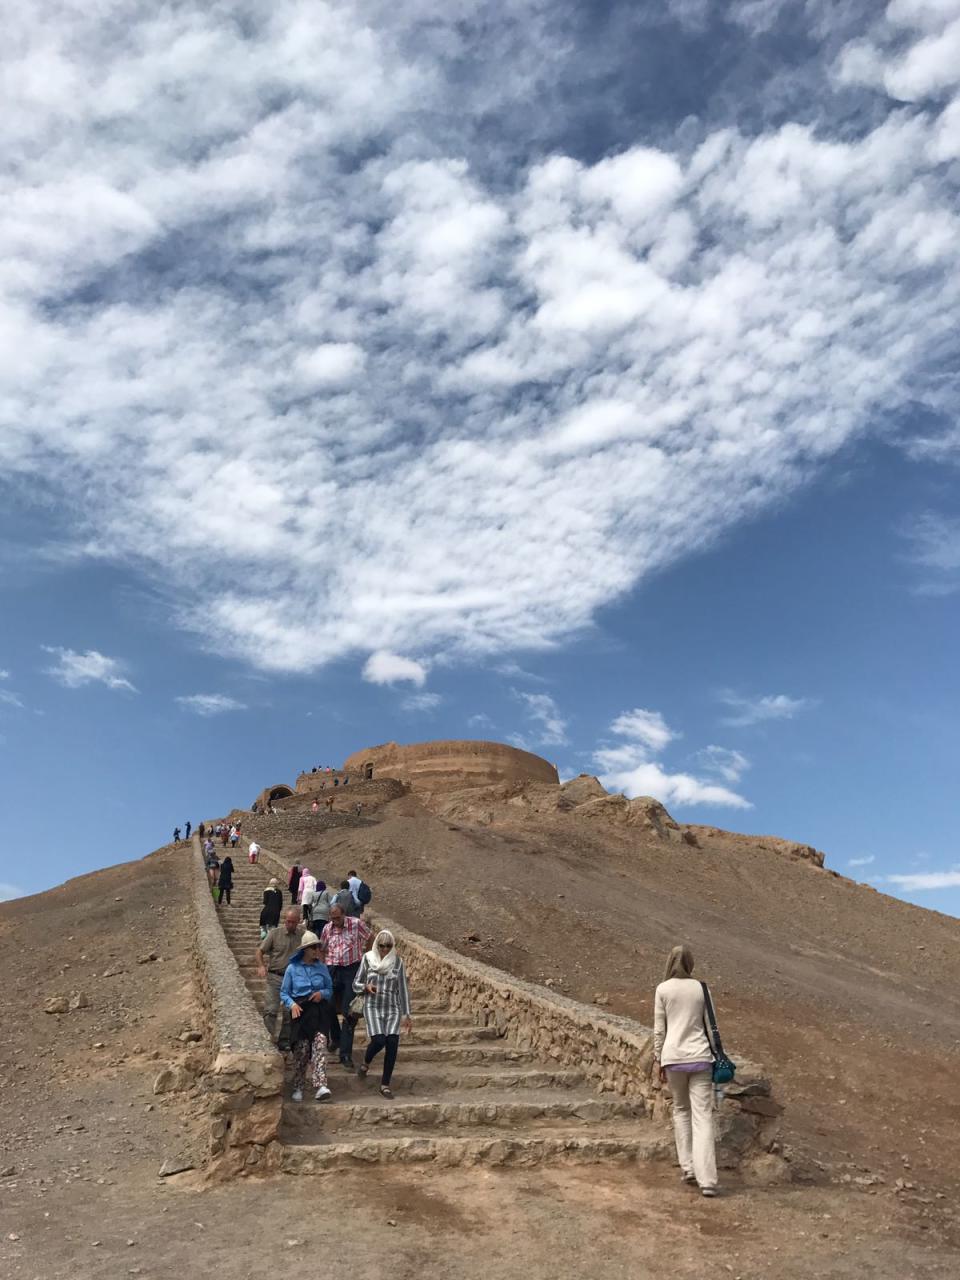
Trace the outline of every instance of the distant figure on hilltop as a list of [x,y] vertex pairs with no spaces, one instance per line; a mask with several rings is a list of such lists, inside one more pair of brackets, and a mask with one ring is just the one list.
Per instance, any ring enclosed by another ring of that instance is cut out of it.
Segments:
[[325,799],[325,803],[328,813],[332,812],[334,804],[334,796],[330,795]]
[[185,825],[185,839],[188,840],[190,839],[191,835],[192,826],[190,821],[188,820]]
[[673,1121],[677,1154],[684,1182],[698,1184],[704,1197],[717,1196],[717,1178],[714,1121],[713,1071],[715,1052],[707,1027],[706,985],[693,977],[694,958],[689,946],[673,947],[668,958],[664,979],[655,990],[654,1043],[655,1064],[661,1083],[668,1081],[673,1102]]
[[179,827],[175,827],[173,833],[173,843],[179,843],[181,839],[181,833]]
[[314,799],[311,806],[311,810],[314,815],[319,811],[319,805],[318,800]]
[[197,833],[202,845],[205,838],[206,831],[205,824],[202,820],[199,826]]

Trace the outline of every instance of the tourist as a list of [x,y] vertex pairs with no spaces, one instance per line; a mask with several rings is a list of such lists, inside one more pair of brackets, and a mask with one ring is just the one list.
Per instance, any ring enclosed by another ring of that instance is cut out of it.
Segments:
[[264,890],[262,897],[262,908],[259,922],[261,939],[265,938],[269,930],[278,926],[282,910],[283,900],[283,895],[276,878],[272,878],[269,883],[268,888]]
[[328,795],[325,800],[325,803],[328,813],[331,813],[333,809],[335,798],[333,795]]
[[180,828],[175,826],[173,833],[173,841],[175,844],[180,842],[181,838]]
[[296,908],[288,910],[281,925],[270,930],[260,943],[255,954],[258,976],[266,980],[263,1016],[267,1030],[273,1040],[276,1035],[276,1016],[283,1009],[283,1016],[277,1047],[282,1050],[290,1049],[290,1022],[289,1011],[282,1004],[280,993],[284,972],[291,957],[300,949],[302,928],[299,913]]
[[260,847],[256,840],[250,842],[248,853],[248,861],[252,864],[257,864],[259,860]]
[[224,859],[220,867],[219,880],[219,887],[220,891],[218,905],[220,905],[225,897],[228,905],[231,905],[231,894],[233,886],[233,881],[234,869],[232,859],[228,854]]
[[301,873],[301,867],[295,863],[291,869],[288,881],[288,886],[291,897],[291,905],[296,906],[298,899],[299,884]]
[[361,816],[362,809],[363,807],[362,802],[357,802],[355,805],[355,813],[358,818]]
[[355,1070],[352,1055],[355,1023],[358,1018],[348,1011],[353,995],[353,984],[360,966],[363,950],[371,935],[371,930],[362,920],[345,916],[341,906],[333,905],[330,910],[330,918],[321,935],[333,984],[334,1014],[331,1020],[332,1043],[338,1048],[340,1063],[349,1070]]
[[204,841],[206,832],[205,824],[201,820],[197,833],[201,843]]
[[221,841],[222,847],[226,847],[228,843],[230,835],[230,828],[225,822],[221,827]]
[[350,887],[349,881],[343,880],[333,901],[333,905],[339,906],[347,916],[354,917],[361,915],[361,909]]
[[409,990],[402,960],[396,954],[394,936],[389,930],[380,930],[369,951],[365,952],[352,989],[364,995],[363,1015],[368,1033],[368,1044],[363,1063],[358,1069],[358,1076],[365,1077],[374,1058],[383,1050],[384,1060],[379,1093],[388,1098],[394,1097],[390,1085],[397,1056],[401,1028],[409,1032],[411,1026]]
[[308,868],[304,867],[301,873],[298,895],[302,911],[302,916],[308,928],[312,925],[312,909],[316,893],[316,879],[310,872]]
[[318,879],[312,911],[312,918],[315,932],[320,933],[323,927],[329,920],[330,910],[336,896],[336,891],[327,887],[324,881]]
[[230,830],[230,844],[231,848],[236,848],[241,836],[241,830],[239,825],[233,825]]
[[185,825],[185,833],[184,837],[186,840],[190,840],[191,834],[192,826],[190,821],[188,820]]
[[362,882],[355,869],[353,869],[347,872],[347,883],[356,902],[359,905],[358,891]]
[[204,864],[207,872],[208,880],[212,890],[216,887],[220,869],[220,862],[216,854],[214,845],[212,841],[208,839],[204,846]]
[[292,1101],[301,1103],[308,1062],[312,1059],[312,1081],[317,1102],[328,1100],[331,1096],[326,1073],[326,1053],[331,1013],[332,986],[330,973],[323,959],[321,941],[312,931],[305,931],[301,939],[301,948],[290,958],[281,985],[281,1000],[292,1021],[291,1040],[294,1064]]
[[318,813],[319,809],[319,804],[316,798],[312,802],[311,808],[311,812],[314,814]]
[[704,988],[693,976],[694,960],[690,947],[683,945],[673,947],[668,958],[664,980],[656,987],[654,1018],[654,1056],[661,1083],[669,1082],[673,1105],[673,1122],[677,1154],[684,1182],[699,1185],[703,1196],[712,1197],[717,1194],[717,1178],[713,1108],[714,1104],[712,1075],[714,1052],[706,1029]]

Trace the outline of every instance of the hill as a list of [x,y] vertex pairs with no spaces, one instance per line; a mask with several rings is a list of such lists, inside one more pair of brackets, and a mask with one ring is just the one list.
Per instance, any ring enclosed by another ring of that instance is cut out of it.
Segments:
[[[561,1274],[700,1277],[705,1269],[778,1280],[827,1275],[859,1280],[952,1276],[960,1235],[956,1218],[958,1041],[956,921],[897,902],[819,868],[803,847],[678,826],[657,805],[609,803],[587,781],[564,788],[510,784],[430,797],[372,791],[359,817],[344,796],[329,817],[296,802],[275,818],[244,815],[245,828],[270,848],[333,879],[355,865],[374,886],[376,904],[400,923],[516,973],[646,1021],[665,950],[680,937],[690,941],[715,988],[729,1047],[768,1066],[787,1109],[783,1134],[797,1182],[760,1188],[733,1177],[717,1202],[682,1201],[674,1170],[663,1165],[515,1170],[377,1168],[306,1181],[279,1177],[206,1187],[199,1169],[158,1179],[160,1164],[199,1165],[206,1015],[194,961],[189,889],[195,872],[188,846],[168,847],[0,909],[0,1259],[10,1280],[191,1275],[212,1266],[224,1280],[266,1276],[313,1259],[332,1222],[351,1222],[349,1261],[361,1274],[539,1280]],[[168,1067],[183,1073],[183,1088],[155,1092]],[[45,1011],[60,996],[67,1012]]]

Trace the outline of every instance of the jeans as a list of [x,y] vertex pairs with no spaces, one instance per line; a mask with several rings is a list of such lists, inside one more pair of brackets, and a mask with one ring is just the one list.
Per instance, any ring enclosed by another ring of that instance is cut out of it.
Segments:
[[334,1006],[336,1011],[331,1019],[332,1045],[338,1049],[340,1061],[352,1060],[355,1020],[352,1020],[348,1012],[350,1003],[354,997],[353,983],[359,968],[359,963],[348,965],[329,965],[332,981]]
[[371,1037],[364,1058],[365,1063],[369,1065],[380,1051],[384,1050],[384,1064],[381,1081],[382,1085],[389,1086],[398,1053],[399,1035],[393,1035],[378,1035]]

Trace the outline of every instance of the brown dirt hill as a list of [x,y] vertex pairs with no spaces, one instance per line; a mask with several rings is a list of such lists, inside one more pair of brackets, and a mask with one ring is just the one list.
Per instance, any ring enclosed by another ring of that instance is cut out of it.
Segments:
[[[692,1199],[668,1165],[504,1170],[380,1167],[314,1180],[277,1177],[205,1189],[194,1173],[158,1180],[164,1157],[198,1158],[199,1095],[190,1065],[207,1047],[179,1037],[206,1029],[191,952],[190,859],[186,845],[83,877],[47,893],[0,906],[0,1272],[6,1280],[172,1280],[215,1271],[220,1280],[258,1280],[315,1265],[332,1223],[348,1224],[348,1262],[355,1273],[427,1280],[583,1280],[603,1275],[698,1280],[708,1270],[755,1280],[938,1280],[956,1275],[956,1053],[957,922],[898,904],[737,837],[715,836],[698,848],[651,835],[646,827],[575,816],[572,798],[460,796],[461,816],[440,816],[407,795],[360,820],[328,825],[302,813],[245,823],[269,847],[298,846],[329,879],[355,863],[374,885],[377,904],[400,921],[513,970],[646,1018],[662,952],[679,932],[691,940],[717,990],[730,1046],[768,1063],[786,1102],[788,1140],[812,1181],[763,1189],[730,1177],[718,1201]],[[157,1073],[176,1064],[184,1068],[186,1089],[154,1094]],[[44,1013],[48,997],[87,997],[67,1013]],[[491,813],[486,826],[462,816],[476,804]]]
[[953,1139],[960,1119],[960,920],[898,901],[819,866],[817,851],[789,841],[679,825],[656,803],[605,798],[600,787],[579,779],[565,788],[526,784],[464,790],[428,799],[411,793],[383,807],[376,820],[320,831],[310,827],[310,815],[244,823],[266,846],[337,882],[353,866],[374,886],[375,902],[399,922],[482,959],[585,1001],[599,997],[614,1012],[652,1021],[652,996],[668,948],[681,939],[690,942],[716,995],[728,1049],[767,1065],[788,1105],[784,1130],[798,1160],[818,1162],[836,1178],[877,1175],[893,1186],[897,1178],[952,1194],[960,1187],[960,1162]]

